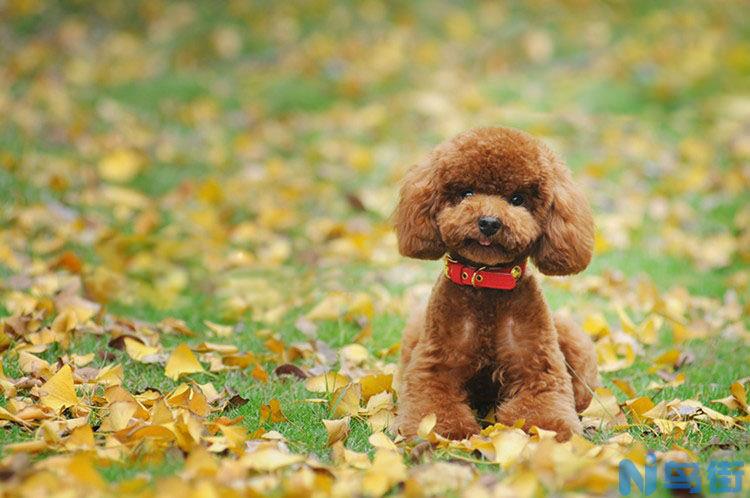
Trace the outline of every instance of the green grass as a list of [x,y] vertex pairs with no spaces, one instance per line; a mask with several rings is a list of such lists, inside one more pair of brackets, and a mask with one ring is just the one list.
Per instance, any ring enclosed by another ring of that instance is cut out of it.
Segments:
[[[295,451],[314,454],[325,461],[329,458],[326,442],[326,433],[320,420],[333,417],[327,406],[305,401],[316,396],[306,391],[300,381],[290,377],[276,378],[273,374],[268,384],[249,379],[248,372],[232,371],[215,374],[193,374],[189,379],[199,383],[211,382],[218,388],[227,386],[246,399],[248,403],[223,413],[228,417],[243,416],[243,424],[250,432],[259,428],[281,431]],[[694,354],[696,359],[680,371],[685,373],[687,382],[676,388],[667,388],[658,392],[644,390],[650,380],[658,380],[657,375],[645,373],[652,359],[671,347],[667,341],[651,348],[628,369],[604,375],[605,384],[624,402],[626,397],[608,380],[612,378],[628,379],[639,394],[650,396],[654,401],[692,398],[705,402],[727,396],[730,383],[747,375],[746,365],[750,364],[750,352],[740,342],[713,339],[690,341],[679,348]],[[88,336],[75,341],[70,350],[82,354],[105,351],[115,355],[115,362],[123,365],[125,372],[124,387],[132,392],[141,392],[149,387],[165,393],[178,385],[164,376],[162,365],[137,363],[122,352],[106,346],[107,340]],[[665,450],[676,444],[692,449],[705,461],[711,456],[705,449],[715,437],[722,443],[731,443],[740,449],[738,457],[746,461],[750,459],[745,429],[725,429],[707,424],[697,431],[688,431],[681,440],[663,439],[647,430],[631,429],[631,434],[652,449]],[[214,316],[203,295],[190,296],[187,306],[181,310],[158,310],[141,307],[113,306],[110,312],[155,323],[168,316],[177,316],[199,331],[203,320]],[[384,315],[376,317],[373,326],[373,336],[366,344],[371,351],[377,351],[398,341],[403,321],[401,317]],[[180,468],[180,458],[174,455],[163,465],[153,464],[131,467],[127,464],[105,467],[103,474],[109,480],[127,479],[140,472],[158,477]],[[329,322],[322,325],[318,331],[319,337],[334,349],[347,344],[357,335],[358,328],[350,324]],[[246,330],[226,339],[209,338],[214,341],[235,344],[242,350],[264,352],[263,341],[256,336],[254,323],[246,323]],[[259,407],[274,398],[279,400],[289,423],[259,423]],[[364,422],[355,421],[346,446],[357,451],[369,451],[369,429]],[[647,268],[654,261],[641,255],[631,253],[616,259],[622,268]],[[680,282],[680,264],[674,264],[672,273],[664,269],[663,260],[660,272],[652,276],[661,287]],[[12,426],[0,433],[0,450],[4,444],[30,439],[30,434]],[[294,327],[294,316],[276,332],[287,343],[301,340],[305,337]],[[553,289],[547,293],[553,307],[566,302],[571,306],[570,295]],[[7,375],[18,376],[20,372],[13,357],[5,355],[3,366]],[[39,356],[53,362],[62,352],[57,346]],[[162,340],[164,347],[169,348],[185,339],[175,336],[165,336]],[[719,286],[720,275],[704,279],[706,287]],[[728,412],[722,405],[708,404],[711,408],[724,413]],[[602,441],[612,435],[605,431],[593,439]],[[105,362],[97,358],[91,366],[103,367]],[[267,362],[264,366],[270,372],[275,365]],[[201,336],[190,340],[199,342]]]
[[[651,348],[645,358],[640,358],[629,368],[605,375],[604,383],[623,403],[627,398],[610,380],[615,378],[628,380],[639,395],[649,396],[655,404],[663,400],[668,401],[675,399],[698,399],[710,408],[725,414],[729,413],[728,409],[720,404],[708,402],[711,400],[726,397],[729,392],[729,386],[747,373],[746,366],[750,360],[750,354],[740,341],[692,340],[680,346],[680,350],[694,354],[694,361],[679,370],[687,376],[685,383],[677,387],[669,387],[659,391],[649,391],[645,389],[649,382],[659,379],[655,374],[647,374],[648,368],[653,364],[649,361],[668,348],[664,346]],[[657,450],[668,450],[675,444],[691,449],[704,461],[709,459],[713,450],[707,446],[716,438],[719,442],[735,445],[739,451],[737,456],[744,461],[750,460],[750,450],[747,446],[747,430],[743,428],[723,428],[713,424],[699,424],[699,430],[688,430],[681,439],[659,437],[649,429],[631,428],[631,435],[644,442],[647,447]],[[605,433],[600,435],[603,440],[609,435]]]

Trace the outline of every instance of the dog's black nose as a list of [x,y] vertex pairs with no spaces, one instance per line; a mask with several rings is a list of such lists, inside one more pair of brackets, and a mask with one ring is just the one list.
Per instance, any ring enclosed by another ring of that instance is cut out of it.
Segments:
[[493,235],[499,230],[502,225],[499,218],[491,216],[481,216],[478,221],[478,225],[481,233],[487,236]]

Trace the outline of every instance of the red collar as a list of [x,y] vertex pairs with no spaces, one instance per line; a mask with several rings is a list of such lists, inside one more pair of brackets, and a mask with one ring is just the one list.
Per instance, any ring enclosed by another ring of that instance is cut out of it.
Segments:
[[503,290],[511,290],[515,288],[518,280],[523,276],[526,266],[526,260],[517,265],[510,267],[483,267],[479,268],[465,265],[446,256],[444,273],[446,277],[453,282],[460,285],[470,285],[476,288],[487,288]]

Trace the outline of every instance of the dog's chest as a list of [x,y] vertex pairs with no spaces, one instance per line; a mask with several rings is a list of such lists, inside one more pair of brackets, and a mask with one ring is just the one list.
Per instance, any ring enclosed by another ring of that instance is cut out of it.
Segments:
[[506,344],[511,333],[510,329],[512,321],[507,318],[495,315],[488,317],[478,317],[475,315],[467,315],[462,319],[461,332],[463,345],[472,352],[472,356],[474,356],[475,365],[480,368],[494,364],[497,360],[498,356],[498,348]]

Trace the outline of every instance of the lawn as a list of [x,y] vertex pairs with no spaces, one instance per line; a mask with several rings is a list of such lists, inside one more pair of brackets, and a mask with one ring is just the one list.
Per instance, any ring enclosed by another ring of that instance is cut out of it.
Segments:
[[[659,462],[697,462],[708,495],[710,461],[739,462],[750,471],[747,388],[750,380],[750,66],[750,9],[744,2],[569,2],[485,3],[344,1],[266,2],[11,1],[0,3],[0,357],[0,490],[11,496],[40,496],[68,492],[92,496],[149,496],[184,493],[194,496],[557,496],[567,493],[617,495],[619,461],[627,457],[641,465],[651,449]],[[397,408],[399,340],[408,311],[428,292],[442,265],[399,257],[389,218],[403,172],[443,139],[479,124],[513,126],[540,136],[565,157],[593,207],[598,228],[592,265],[580,275],[542,280],[551,307],[573,317],[595,339],[604,384],[583,417],[586,433],[565,444],[490,422],[483,435],[461,442],[444,440],[426,425],[418,440],[402,441],[386,429]],[[668,496],[661,473],[658,495]]]

